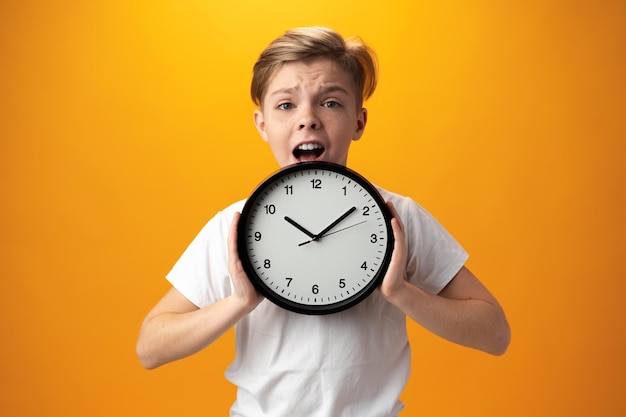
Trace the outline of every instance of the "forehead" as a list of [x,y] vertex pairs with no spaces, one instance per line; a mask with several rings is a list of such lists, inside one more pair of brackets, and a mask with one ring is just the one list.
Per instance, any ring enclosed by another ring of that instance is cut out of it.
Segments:
[[266,91],[266,97],[267,97],[282,91],[289,90],[296,92],[302,91],[308,89],[323,89],[332,88],[345,90],[348,95],[355,97],[355,90],[351,77],[331,60],[327,58],[319,58],[311,60],[289,62],[284,64],[276,70],[269,80]]

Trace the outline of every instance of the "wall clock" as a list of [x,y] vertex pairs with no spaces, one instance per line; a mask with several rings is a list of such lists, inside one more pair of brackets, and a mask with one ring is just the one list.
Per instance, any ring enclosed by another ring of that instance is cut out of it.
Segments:
[[297,313],[321,315],[339,312],[355,305],[365,299],[380,283],[388,268],[394,244],[390,213],[383,199],[373,185],[357,172],[338,164],[314,161],[297,163],[279,170],[260,184],[245,203],[238,227],[238,249],[243,267],[254,286],[268,299],[281,307]]

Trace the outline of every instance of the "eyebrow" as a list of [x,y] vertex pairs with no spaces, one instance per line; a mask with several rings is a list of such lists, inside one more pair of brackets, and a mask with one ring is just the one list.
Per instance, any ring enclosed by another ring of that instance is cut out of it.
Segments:
[[[326,94],[335,92],[339,92],[347,95],[351,94],[345,88],[339,85],[335,84],[331,84],[320,89],[322,94]],[[282,94],[292,94],[298,90],[299,90],[299,87],[285,87],[287,88],[282,88],[275,91],[270,94],[271,97],[276,96]]]

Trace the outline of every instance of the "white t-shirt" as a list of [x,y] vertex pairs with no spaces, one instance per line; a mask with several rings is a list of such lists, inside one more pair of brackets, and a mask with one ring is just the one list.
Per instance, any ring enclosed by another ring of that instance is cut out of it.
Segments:
[[[231,417],[292,417],[296,416],[319,417],[393,417],[402,410],[403,405],[398,399],[409,377],[411,354],[406,331],[405,315],[385,300],[376,290],[367,299],[352,308],[335,314],[318,316],[293,313],[276,306],[268,300],[262,301],[256,309],[235,326],[236,358],[226,371],[226,378],[238,387],[237,399],[231,409]],[[411,199],[379,189],[385,201],[393,202],[404,224],[407,244],[407,272],[410,282],[428,292],[436,294],[444,288],[466,262],[468,254],[433,217]],[[227,267],[227,237],[234,213],[242,210],[245,201],[239,201],[220,212],[208,222],[186,250],[167,276],[172,285],[200,309],[230,295],[233,290]]]

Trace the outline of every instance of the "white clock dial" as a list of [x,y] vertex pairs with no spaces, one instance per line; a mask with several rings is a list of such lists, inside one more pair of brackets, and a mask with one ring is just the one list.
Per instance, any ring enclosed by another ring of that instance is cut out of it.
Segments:
[[273,175],[256,189],[244,208],[239,230],[239,251],[245,269],[253,283],[267,298],[281,306],[297,312],[312,314],[325,314],[345,309],[364,299],[378,284],[386,271],[393,246],[393,237],[386,208],[382,199],[373,186],[353,171],[339,165],[316,162],[298,164],[284,169]]

